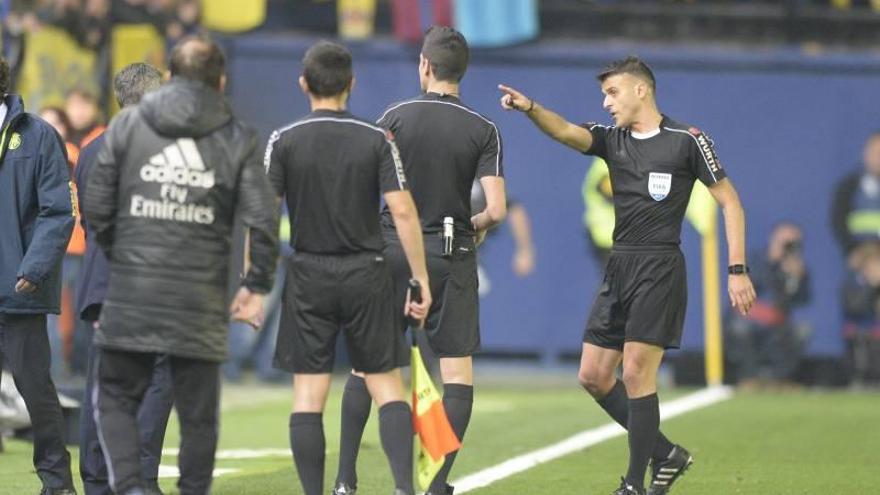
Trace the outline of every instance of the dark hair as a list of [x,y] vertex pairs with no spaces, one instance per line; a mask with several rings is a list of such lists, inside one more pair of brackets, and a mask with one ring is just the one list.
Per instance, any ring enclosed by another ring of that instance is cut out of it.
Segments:
[[127,66],[117,73],[113,80],[113,86],[115,95],[118,103],[121,108],[138,104],[145,94],[156,89],[161,85],[162,79],[162,75],[160,71],[151,65],[141,62],[137,62]]
[[10,68],[5,58],[0,54],[0,96],[5,95],[9,91],[10,87]]
[[623,59],[612,62],[600,71],[596,78],[603,83],[606,79],[615,75],[625,74],[629,74],[644,80],[649,83],[652,90],[656,92],[656,81],[653,73],[647,64],[638,57],[632,55]]
[[436,79],[440,81],[459,82],[465,74],[469,60],[469,48],[466,40],[462,34],[453,28],[444,26],[432,26],[426,31],[421,53],[429,62]]
[[40,109],[38,113],[41,117],[45,112],[50,112],[55,114],[63,127],[65,128],[68,135],[73,131],[73,127],[65,110],[60,107],[56,106],[45,106]]
[[176,44],[171,53],[169,69],[172,76],[203,83],[215,89],[219,89],[221,79],[225,72],[226,59],[220,47],[208,37],[203,35],[193,35],[184,38]]
[[335,96],[344,92],[350,85],[353,78],[352,61],[352,56],[349,50],[341,44],[321,40],[308,49],[302,60],[303,70],[302,74],[308,86],[309,92],[316,96],[325,97]]

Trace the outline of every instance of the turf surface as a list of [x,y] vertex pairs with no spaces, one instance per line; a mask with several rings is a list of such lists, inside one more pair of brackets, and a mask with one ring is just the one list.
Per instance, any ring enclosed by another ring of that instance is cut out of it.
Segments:
[[[673,440],[687,445],[697,462],[673,493],[678,494],[806,494],[879,493],[876,454],[880,444],[880,430],[876,426],[880,394],[804,393],[738,395],[732,400],[667,421],[662,427]],[[607,422],[600,409],[573,384],[556,381],[528,383],[518,387],[493,384],[477,390],[475,412],[465,445],[452,476],[468,474]],[[291,392],[286,388],[236,387],[225,388],[220,451],[217,468],[234,470],[215,479],[213,493],[219,495],[301,493],[288,452],[287,421]],[[563,493],[610,494],[626,466],[626,439],[620,437],[516,475],[473,493],[534,495]],[[37,494],[40,487],[31,465],[29,444],[10,440],[5,454],[0,454],[0,494]],[[359,462],[359,494],[390,494],[390,476],[380,447],[374,414],[368,427]],[[329,494],[337,462],[340,383],[335,383],[325,416],[327,443],[327,490]],[[170,424],[166,448],[175,449],[178,439],[176,422]],[[166,493],[176,493],[173,479],[163,479],[162,486]],[[173,466],[177,459],[171,452],[163,458],[163,465]],[[683,391],[667,391],[661,395],[667,400]]]

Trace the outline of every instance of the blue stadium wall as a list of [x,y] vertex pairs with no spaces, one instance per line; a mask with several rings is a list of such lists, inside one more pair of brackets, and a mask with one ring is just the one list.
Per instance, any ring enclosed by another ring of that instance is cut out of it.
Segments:
[[[830,204],[836,180],[859,167],[861,148],[866,135],[880,127],[880,55],[806,55],[796,50],[767,50],[754,53],[708,48],[647,48],[633,45],[543,44],[474,53],[463,87],[463,100],[498,123],[505,145],[505,167],[510,195],[525,205],[532,220],[537,256],[537,270],[530,278],[518,279],[511,270],[512,239],[506,226],[484,246],[480,256],[491,283],[491,292],[482,302],[482,333],[484,350],[536,354],[550,361],[561,354],[579,352],[583,326],[595,290],[601,278],[601,270],[590,253],[582,221],[583,208],[580,187],[591,160],[552,142],[532,127],[525,117],[500,111],[496,84],[505,83],[521,89],[573,121],[608,121],[594,74],[606,61],[636,52],[653,65],[657,76],[660,108],[672,118],[700,127],[713,135],[721,161],[740,191],[748,215],[748,249],[760,252],[774,224],[789,219],[804,226],[806,257],[813,276],[813,304],[797,312],[797,318],[811,322],[815,332],[808,350],[813,355],[835,355],[841,353],[839,290],[844,271],[843,257],[830,232]],[[296,84],[302,54],[312,39],[253,36],[226,41],[230,57],[230,90],[237,113],[268,137],[271,130],[308,112],[307,102]],[[412,96],[418,91],[417,49],[386,41],[353,45],[357,83],[351,105],[354,114],[375,119],[390,102]],[[683,349],[700,350],[703,344],[700,252],[697,234],[687,226],[682,246],[688,260],[690,294]]]

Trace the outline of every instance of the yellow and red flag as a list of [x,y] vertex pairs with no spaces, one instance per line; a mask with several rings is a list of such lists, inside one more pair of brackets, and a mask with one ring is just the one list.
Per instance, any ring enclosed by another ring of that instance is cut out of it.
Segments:
[[426,368],[418,347],[414,346],[412,350],[412,365],[413,411],[414,431],[418,436],[420,445],[417,466],[418,481],[421,488],[426,491],[437,473],[444,464],[445,456],[459,449],[461,445],[447,418],[440,395],[437,391]]

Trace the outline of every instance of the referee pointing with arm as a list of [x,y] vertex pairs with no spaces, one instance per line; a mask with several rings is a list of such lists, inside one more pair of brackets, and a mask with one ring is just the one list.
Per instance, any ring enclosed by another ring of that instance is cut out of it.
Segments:
[[[425,326],[429,346],[439,358],[444,390],[443,405],[458,439],[463,439],[471,414],[473,399],[472,357],[480,345],[476,245],[476,238],[505,219],[506,209],[501,140],[496,124],[461,103],[459,86],[468,66],[469,50],[465,38],[453,28],[434,26],[426,32],[420,57],[419,72],[422,95],[394,104],[381,117],[378,123],[393,133],[399,146],[410,189],[420,215],[431,282],[431,292],[437,296]],[[340,461],[335,494],[351,494],[357,486],[356,459],[364,427],[370,412],[370,400],[361,377],[352,373],[343,394]],[[400,227],[390,208],[381,215],[387,245],[385,253],[393,272],[398,301],[404,301],[409,274],[404,257],[405,245],[395,232]],[[452,489],[446,482],[456,456],[452,453],[429,487],[428,495],[451,495]],[[486,195],[486,209],[472,213],[470,205],[471,188],[475,178],[480,180]],[[400,318],[397,365],[406,366],[409,362],[409,346],[403,333],[406,323]]]
[[[351,54],[344,46],[321,41],[305,52],[300,87],[309,97],[312,113],[272,134],[266,152],[265,163],[276,194],[287,199],[294,252],[284,289],[282,313],[275,358],[277,366],[294,373],[294,405],[290,420],[290,442],[296,467],[306,495],[323,495],[325,444],[322,416],[329,390],[337,338],[341,329],[345,333],[348,353],[354,366],[366,373],[366,385],[380,409],[380,437],[394,476],[397,495],[413,495],[413,426],[396,358],[397,333],[395,323],[399,314],[423,320],[431,303],[422,236],[415,207],[393,137],[388,132],[349,113],[345,108],[354,83]],[[422,285],[422,302],[396,303],[393,297],[391,274],[382,253],[384,245],[378,215],[381,195],[394,218],[408,264],[407,276],[415,279]]]
[[[711,139],[698,129],[674,121],[659,112],[655,99],[656,83],[651,69],[637,57],[630,57],[612,63],[597,75],[605,97],[603,106],[616,122],[614,128],[592,123],[580,126],[571,123],[511,87],[500,85],[502,108],[524,112],[537,127],[556,140],[583,153],[604,158],[609,166],[616,219],[613,246],[602,285],[596,297],[586,326],[579,375],[580,382],[614,420],[629,431],[629,469],[615,495],[645,495],[644,475],[650,460],[653,476],[647,494],[664,495],[693,461],[689,453],[659,432],[659,407],[655,380],[665,349],[679,348],[687,298],[685,262],[679,247],[682,222],[695,180],[703,182],[723,209],[729,253],[728,291],[732,305],[746,315],[756,298],[745,264],[745,219],[738,195],[718,160]],[[615,370],[623,362],[623,381],[616,379]]]

